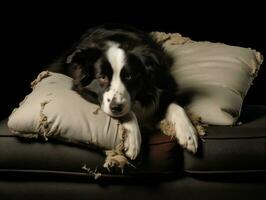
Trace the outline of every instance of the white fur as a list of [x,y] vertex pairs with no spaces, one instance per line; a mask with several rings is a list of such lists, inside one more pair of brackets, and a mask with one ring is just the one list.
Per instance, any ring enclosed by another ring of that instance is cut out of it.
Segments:
[[[112,79],[110,85],[110,90],[104,93],[103,98],[102,104],[101,106],[103,111],[110,115],[115,117],[119,117],[124,115],[130,111],[131,103],[130,96],[125,86],[121,80],[120,75],[121,71],[124,66],[125,62],[125,53],[123,49],[119,48],[117,44],[113,43],[110,43],[110,46],[106,53],[107,58],[112,67],[113,71]],[[110,109],[110,104],[112,100],[115,98],[116,103],[125,105],[124,106],[123,110],[119,115],[119,116],[113,114]]]
[[[141,144],[141,135],[137,119],[134,113],[130,111],[131,105],[131,101],[130,96],[127,90],[120,77],[120,75],[125,63],[125,53],[123,49],[119,48],[117,44],[113,43],[109,43],[109,48],[106,52],[106,56],[112,68],[113,72],[112,79],[110,85],[110,90],[104,93],[101,107],[104,112],[110,115],[115,117],[119,117],[123,116],[121,119],[123,126],[127,131],[127,132],[124,144],[125,146],[125,154],[132,160],[136,158],[139,153]],[[122,113],[118,115],[114,115],[110,109],[110,102],[115,98],[116,103],[124,105]]]
[[137,119],[134,113],[131,110],[127,116],[122,119],[123,123],[123,127],[127,130],[126,138],[124,144],[125,148],[125,152],[128,157],[133,160],[134,159],[136,158],[139,153],[141,145],[141,135]]
[[171,135],[171,136],[175,136],[178,140],[179,144],[186,149],[194,153],[196,153],[198,147],[198,143],[196,135],[196,131],[183,108],[178,105],[174,103],[172,103],[168,106],[165,119],[174,125],[175,131],[175,135]]

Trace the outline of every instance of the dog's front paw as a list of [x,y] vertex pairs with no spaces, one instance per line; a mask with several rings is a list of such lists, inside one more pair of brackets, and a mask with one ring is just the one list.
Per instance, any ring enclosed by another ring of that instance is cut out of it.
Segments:
[[124,138],[124,149],[126,156],[132,160],[134,160],[138,155],[140,151],[141,145],[141,135],[137,119],[134,113],[132,111],[127,118],[122,124],[125,137]]
[[183,108],[182,108],[176,104],[170,104],[167,111],[166,115],[165,120],[162,121],[160,126],[162,131],[167,135],[174,136],[176,137],[180,145],[184,148],[193,153],[196,153],[198,147],[197,132],[193,125],[190,121],[185,112]]
[[194,127],[191,123],[186,124],[188,125],[181,126],[177,124],[175,127],[176,132],[176,136],[179,143],[182,147],[193,153],[195,153],[197,152],[198,144],[197,136],[196,135],[197,133]]
[[140,141],[137,141],[136,139],[136,135],[140,133],[138,132],[133,132],[132,129],[127,129],[128,133],[127,137],[125,139],[124,147],[125,147],[124,149],[126,156],[132,160],[134,160],[138,155],[140,151],[140,147],[141,145]]

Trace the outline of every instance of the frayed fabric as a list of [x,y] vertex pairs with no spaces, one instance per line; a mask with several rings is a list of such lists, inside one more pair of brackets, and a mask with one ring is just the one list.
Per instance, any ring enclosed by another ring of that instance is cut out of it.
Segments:
[[34,89],[36,85],[40,82],[45,78],[49,77],[50,76],[50,72],[48,71],[44,71],[40,73],[35,80],[31,82],[31,88]]
[[128,131],[128,130],[119,123],[118,122],[118,126],[122,126],[122,131],[121,133],[122,135],[120,143],[117,145],[115,149],[105,151],[106,157],[105,161],[103,165],[109,172],[111,167],[117,167],[121,169],[121,172],[123,175],[125,166],[128,165],[135,168],[135,166],[129,162],[127,157],[125,155],[125,141],[127,137]]
[[181,34],[177,33],[173,33],[157,32],[150,32],[151,36],[157,41],[155,42],[162,43],[168,43],[172,45],[175,45],[189,43],[190,43],[194,41],[187,37],[183,37]]
[[203,127],[206,126],[208,125],[204,125],[202,122],[202,121],[201,117],[200,117],[196,115],[192,112],[190,110],[186,110],[186,112],[188,116],[195,128],[198,134],[198,135],[202,136],[206,135],[206,129]]
[[175,127],[175,125],[169,121],[164,119],[164,120],[161,121],[159,125],[160,130],[166,135],[171,136],[175,135],[176,133],[174,125]]
[[100,176],[101,178],[102,174],[98,172],[96,171],[98,171],[96,167],[94,170],[89,168],[85,165],[83,165],[82,168],[82,170],[86,171],[86,173],[87,173],[92,176],[93,176],[96,181]]
[[50,126],[51,122],[48,121],[48,117],[44,114],[44,110],[45,106],[52,100],[48,100],[41,103],[40,118],[38,129],[38,131],[43,137],[47,142],[48,138],[48,134],[50,131]]

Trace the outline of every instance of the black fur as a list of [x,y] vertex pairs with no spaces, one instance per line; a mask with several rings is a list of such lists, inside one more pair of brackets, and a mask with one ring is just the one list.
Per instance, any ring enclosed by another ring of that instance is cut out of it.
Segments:
[[[100,76],[102,69],[110,80],[113,74],[103,53],[107,49],[106,41],[112,41],[118,43],[120,47],[125,51],[127,58],[127,63],[121,74],[121,78],[126,86],[134,102],[138,101],[144,109],[152,104],[157,105],[152,114],[153,119],[159,119],[164,112],[169,104],[176,101],[176,84],[170,73],[170,69],[172,65],[172,58],[164,51],[163,47],[159,44],[148,34],[134,28],[125,26],[109,24],[93,28],[87,31],[76,44],[57,59],[49,68],[49,70],[65,74],[71,77],[75,80],[75,89],[85,98],[95,103],[101,102],[101,93],[108,89],[108,85],[100,85],[94,81],[95,77]],[[95,68],[96,63],[100,58],[101,68]]]

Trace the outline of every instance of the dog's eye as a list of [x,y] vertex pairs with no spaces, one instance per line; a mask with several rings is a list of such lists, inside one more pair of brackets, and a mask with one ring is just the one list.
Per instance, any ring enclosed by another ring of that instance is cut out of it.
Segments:
[[98,80],[101,82],[99,83],[105,84],[109,82],[109,80],[108,76],[101,74],[103,75],[99,75]]

